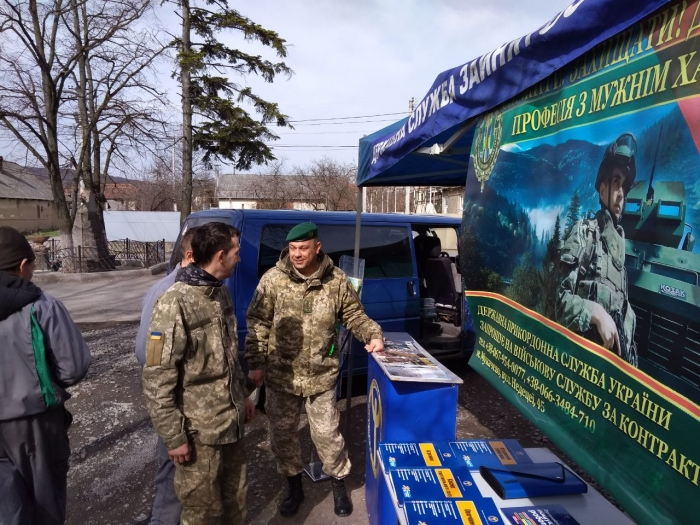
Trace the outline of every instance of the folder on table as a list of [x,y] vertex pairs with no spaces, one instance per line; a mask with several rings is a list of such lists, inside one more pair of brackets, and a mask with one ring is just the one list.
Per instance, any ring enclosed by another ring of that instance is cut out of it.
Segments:
[[480,467],[479,472],[483,478],[502,499],[537,497],[577,494],[587,492],[587,484],[560,463],[554,462],[547,463],[536,463],[512,466],[489,467],[485,466]]

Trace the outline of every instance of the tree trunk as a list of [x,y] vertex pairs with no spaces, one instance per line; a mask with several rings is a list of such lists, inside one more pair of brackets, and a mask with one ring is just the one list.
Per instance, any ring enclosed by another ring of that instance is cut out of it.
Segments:
[[100,175],[100,159],[99,155],[100,143],[96,128],[97,117],[93,100],[94,90],[91,82],[88,58],[83,39],[87,40],[87,31],[88,19],[84,4],[79,6],[77,0],[71,0],[76,50],[78,57],[77,63],[78,81],[76,86],[78,113],[78,126],[81,138],[76,167],[77,174],[83,182],[87,195],[83,210],[79,204],[76,210],[79,215],[74,216],[73,232],[79,245],[86,249],[86,268],[102,270],[114,269],[114,262],[109,254],[102,210]]
[[193,153],[192,142],[192,114],[191,85],[191,75],[188,56],[191,51],[190,32],[190,13],[189,0],[182,0],[182,46],[181,53],[186,59],[180,61],[181,73],[183,123],[182,135],[182,190],[180,206],[181,214],[180,221],[182,225],[191,212],[192,192],[192,157]]

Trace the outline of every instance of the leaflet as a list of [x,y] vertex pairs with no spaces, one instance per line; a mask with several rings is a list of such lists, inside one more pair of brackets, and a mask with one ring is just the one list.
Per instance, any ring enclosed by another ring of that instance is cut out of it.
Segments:
[[407,501],[404,509],[408,525],[481,525],[504,524],[500,514],[492,499],[488,498],[475,498],[471,500],[415,501]]
[[392,381],[431,382],[435,382],[461,384],[463,381],[413,341],[395,341],[387,340],[384,344],[384,351],[371,354],[377,363]]
[[490,439],[488,440],[463,440],[450,442],[451,449],[456,456],[460,457],[464,464],[471,469],[476,470],[481,466],[490,466],[513,465],[528,464],[533,463],[517,439]]
[[462,499],[483,498],[469,470],[465,467],[453,467],[451,468],[436,468],[396,469],[389,472],[389,478],[393,486],[399,506],[404,506],[405,502],[413,500],[429,501],[447,499]]
[[566,510],[562,505],[546,505],[544,506],[532,506],[520,507],[502,508],[501,511],[513,525],[579,525],[579,522],[574,519]]
[[379,444],[380,454],[384,468],[387,472],[393,469],[399,468],[448,467],[465,466],[473,470],[478,470],[479,466],[496,466],[532,463],[532,461],[516,439],[488,439],[486,440],[464,440],[449,442],[391,442]]

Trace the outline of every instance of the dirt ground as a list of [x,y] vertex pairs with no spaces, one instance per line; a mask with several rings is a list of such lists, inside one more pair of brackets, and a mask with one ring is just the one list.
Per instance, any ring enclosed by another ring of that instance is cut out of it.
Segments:
[[[72,452],[69,476],[68,525],[112,525],[148,523],[154,493],[153,478],[156,467],[156,439],[143,403],[140,384],[140,368],[133,354],[133,344],[137,327],[134,322],[104,328],[83,330],[92,353],[93,363],[86,380],[72,390],[73,397],[66,406],[74,415],[74,423],[70,431]],[[350,437],[346,436],[354,468],[348,481],[356,511],[350,518],[339,519],[333,515],[329,483],[304,481],[306,499],[299,514],[293,518],[281,518],[275,510],[286,484],[277,473],[269,448],[266,417],[260,413],[247,428],[249,471],[249,523],[253,525],[285,523],[290,525],[303,523],[359,525],[368,523],[364,502],[365,428],[366,396],[354,396],[351,414]],[[453,364],[449,367],[464,379],[459,396],[457,438],[462,439],[493,437],[519,439],[524,447],[547,447],[575,469],[574,464],[477,374],[464,364]],[[311,452],[308,426],[302,416],[301,431],[303,457],[309,457]],[[356,382],[353,392],[360,393],[362,385]]]

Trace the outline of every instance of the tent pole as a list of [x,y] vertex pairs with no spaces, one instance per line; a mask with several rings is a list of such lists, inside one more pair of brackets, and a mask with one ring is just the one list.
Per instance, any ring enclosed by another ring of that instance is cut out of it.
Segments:
[[[349,441],[350,415],[352,399],[352,389],[353,369],[354,359],[352,347],[352,341],[348,358],[346,397],[345,423],[344,428],[344,437],[347,443]],[[356,206],[357,210],[356,217],[355,243],[354,250],[354,264],[353,273],[356,277],[359,269],[360,235],[361,237],[361,220],[363,205],[363,201],[364,187],[358,187],[357,202]]]

